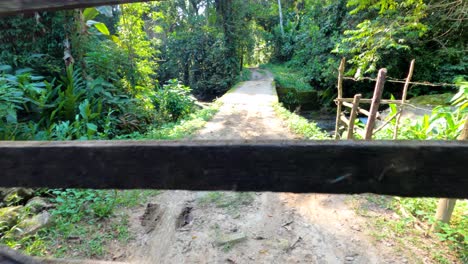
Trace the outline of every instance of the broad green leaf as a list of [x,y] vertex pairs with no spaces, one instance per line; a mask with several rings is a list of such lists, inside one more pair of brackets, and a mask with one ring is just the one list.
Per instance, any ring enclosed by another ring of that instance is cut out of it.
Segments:
[[87,123],[87,128],[92,131],[97,131],[97,126],[95,124],[91,123]]
[[98,31],[107,36],[111,35],[110,34],[110,32],[106,25],[103,23],[99,22],[93,25],[98,29]]
[[85,21],[91,20],[98,16],[100,12],[95,8],[93,7],[89,7],[91,8],[86,8],[83,12],[83,16]]

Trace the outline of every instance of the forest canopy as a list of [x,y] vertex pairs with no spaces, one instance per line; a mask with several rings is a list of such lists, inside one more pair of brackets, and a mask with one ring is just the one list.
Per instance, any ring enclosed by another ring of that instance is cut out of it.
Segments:
[[[158,1],[53,12],[41,12],[0,18],[0,139],[69,139],[105,137],[110,138],[136,131],[144,132],[150,124],[176,121],[193,110],[195,97],[200,100],[211,100],[225,92],[237,82],[244,66],[268,63],[280,63],[297,72],[299,77],[309,88],[319,91],[324,102],[334,98],[337,67],[342,56],[348,59],[347,76],[374,76],[379,67],[387,67],[389,77],[404,78],[411,59],[417,59],[413,80],[449,84],[467,77],[467,1],[377,0],[373,1],[345,0],[334,1],[314,0],[290,1],[242,0],[177,0],[173,1]],[[454,91],[452,86],[416,87],[409,92],[413,95]],[[362,89],[360,85],[352,85],[350,91]],[[398,92],[389,87],[389,93]]]

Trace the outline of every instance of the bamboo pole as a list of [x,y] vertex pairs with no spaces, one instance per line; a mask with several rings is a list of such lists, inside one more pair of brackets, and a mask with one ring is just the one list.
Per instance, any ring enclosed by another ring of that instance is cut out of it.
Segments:
[[340,120],[348,126],[349,126],[350,122],[350,120],[346,118],[346,116],[342,113],[340,116]]
[[[337,85],[338,93],[337,99],[341,99],[343,96],[343,79],[345,66],[345,62],[346,62],[345,58],[342,58],[340,64],[338,74],[338,81]],[[335,138],[337,141],[340,137],[339,134],[340,114],[341,116],[342,106],[342,102],[338,100],[337,103],[337,112],[335,130]]]
[[347,139],[350,140],[354,139],[354,125],[358,110],[359,106],[359,102],[362,96],[361,94],[356,94],[354,97],[353,106],[352,108],[350,117],[349,122],[347,135]]
[[[357,111],[360,113],[364,115],[368,116],[370,115],[369,111],[366,110],[359,107],[358,106]],[[348,107],[352,109],[353,107],[353,103],[343,102],[343,106]],[[377,112],[377,116],[378,120],[380,118],[380,114],[378,113]],[[360,99],[359,103],[361,103],[361,100],[369,100],[367,99]],[[354,99],[353,100],[354,102]],[[381,103],[382,105],[382,102]]]
[[387,70],[388,69],[382,68],[384,69],[380,69],[378,75],[371,106],[369,118],[366,127],[365,136],[365,140],[371,140],[376,119],[378,110],[383,92]]
[[397,113],[394,114],[389,118],[381,125],[373,131],[374,134],[381,130],[397,116],[401,113],[401,110],[398,110]]
[[[432,232],[436,232],[440,231],[440,222],[449,224],[456,202],[456,199],[442,198],[440,198],[438,204],[437,211],[435,217],[436,220],[432,226],[430,231]],[[461,140],[468,140],[468,115],[465,122],[464,127],[460,136],[458,139]]]
[[[382,99],[380,102],[380,104],[395,104],[399,105],[401,104],[401,100],[394,100]],[[355,98],[344,98],[338,99],[339,98],[335,99],[335,102],[347,102],[352,103],[354,99]],[[369,104],[372,103],[372,99],[362,99],[361,98],[360,103],[365,103]]]
[[407,77],[405,83],[403,90],[402,98],[400,107],[400,114],[398,114],[394,130],[393,139],[396,140],[397,138],[398,133],[399,125],[400,120],[403,113],[404,104],[405,104],[407,96],[407,92],[409,87],[409,84],[411,80],[413,74],[415,61],[414,58],[411,62],[409,72]]

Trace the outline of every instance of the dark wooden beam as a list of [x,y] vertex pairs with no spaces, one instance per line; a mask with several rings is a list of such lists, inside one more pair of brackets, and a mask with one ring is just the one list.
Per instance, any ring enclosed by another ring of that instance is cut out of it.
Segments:
[[154,1],[152,0],[86,0],[82,1],[74,0],[40,0],[42,1],[34,0],[0,0],[0,16],[11,15],[22,13],[27,13],[39,11],[50,11],[59,10],[80,8],[84,8],[93,6],[112,5],[124,4],[125,3],[143,2]]
[[375,141],[371,142],[331,141],[210,142],[104,141],[89,142],[0,142],[0,186],[5,187],[96,188],[136,189],[140,188],[163,189],[257,191],[309,193],[344,193],[348,194],[369,192],[383,194],[417,197],[423,196],[440,197],[468,198],[468,179],[466,172],[468,161],[468,142],[449,142]]

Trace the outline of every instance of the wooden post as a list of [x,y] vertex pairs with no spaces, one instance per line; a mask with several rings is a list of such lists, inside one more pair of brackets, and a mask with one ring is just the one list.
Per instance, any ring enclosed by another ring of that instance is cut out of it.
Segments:
[[403,109],[406,101],[408,88],[413,74],[415,61],[414,58],[411,62],[409,72],[404,85],[402,98],[400,108],[400,114],[398,114],[395,125],[393,139],[396,140],[397,138],[398,133],[399,125],[400,120],[403,113]]
[[[340,63],[338,75],[338,85],[337,83],[338,94],[337,99],[341,99],[343,96],[343,79],[344,75],[345,63],[346,62],[345,58],[342,58]],[[335,135],[335,139],[337,140],[340,138],[339,133],[340,116],[342,109],[342,103],[341,101],[337,101],[337,114],[336,118]]]
[[435,217],[436,221],[434,223],[431,228],[431,232],[436,232],[440,231],[440,222],[445,223],[449,223],[456,203],[456,199],[442,198],[440,198],[438,204],[437,211]]
[[378,75],[371,106],[369,118],[366,126],[365,135],[365,140],[371,140],[376,119],[378,110],[383,92],[384,85],[387,71],[384,67],[383,69],[380,69]]
[[[433,232],[437,232],[441,229],[439,224],[440,222],[449,224],[456,202],[456,199],[442,198],[439,201],[436,214],[435,217],[436,220],[432,226],[430,231]],[[459,140],[468,140],[468,117],[467,115],[466,121],[464,125],[464,128],[459,138]]]
[[348,129],[347,135],[347,139],[350,140],[354,139],[354,122],[356,118],[358,110],[359,104],[359,102],[362,96],[361,94],[356,94],[354,97],[353,106],[351,112]]

